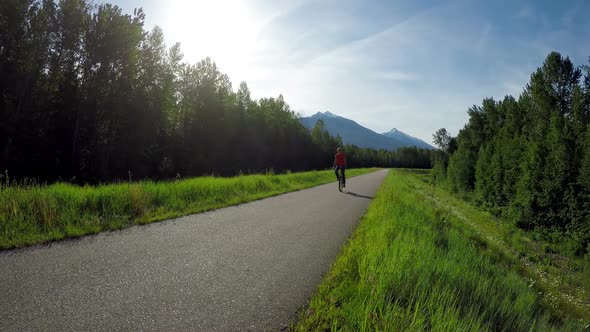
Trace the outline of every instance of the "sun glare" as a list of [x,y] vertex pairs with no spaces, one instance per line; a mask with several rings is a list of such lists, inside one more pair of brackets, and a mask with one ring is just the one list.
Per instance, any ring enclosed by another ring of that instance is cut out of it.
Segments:
[[183,51],[187,60],[191,62],[197,61],[207,56],[211,57],[217,62],[226,66],[233,67],[237,65],[254,50],[258,31],[254,10],[243,1],[237,0],[170,0],[170,4],[166,5],[165,16],[166,25],[164,29],[169,42],[181,42]]

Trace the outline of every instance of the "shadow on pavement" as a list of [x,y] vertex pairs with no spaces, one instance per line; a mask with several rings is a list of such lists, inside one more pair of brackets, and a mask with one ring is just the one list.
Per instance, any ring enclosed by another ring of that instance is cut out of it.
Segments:
[[369,199],[373,199],[373,197],[369,196],[367,196],[360,194],[352,192],[344,191],[343,192],[343,193],[356,197]]

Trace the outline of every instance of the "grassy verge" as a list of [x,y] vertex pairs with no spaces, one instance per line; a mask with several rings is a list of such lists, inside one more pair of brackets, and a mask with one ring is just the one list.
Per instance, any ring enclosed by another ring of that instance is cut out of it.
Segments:
[[[143,224],[246,202],[330,182],[335,180],[333,171],[315,171],[280,175],[252,175],[229,178],[204,177],[168,182],[158,182],[144,181],[140,182],[81,187],[63,183],[59,183],[48,186],[0,186],[0,249],[19,247],[100,232],[106,230],[121,229],[137,224]],[[377,169],[349,169],[346,175],[353,176],[369,173]]]
[[579,318],[590,323],[590,260],[568,256],[558,253],[551,244],[540,240],[534,240],[530,237],[531,233],[523,231],[465,200],[465,198],[450,194],[444,189],[426,185],[431,180],[427,174],[409,173],[417,184],[416,189],[420,196],[438,206],[446,206],[464,226],[478,233],[497,250],[519,262],[519,271],[538,291],[544,306],[550,307],[553,313],[557,316]]
[[559,316],[543,305],[542,298],[535,287],[520,275],[520,262],[504,253],[479,232],[470,227],[449,208],[424,195],[441,195],[425,189],[431,187],[407,171],[392,170],[381,187],[366,214],[310,301],[309,307],[301,312],[295,330],[333,330],[356,331],[378,330],[389,331],[421,330],[448,331],[486,331],[575,330],[584,328],[583,322]]

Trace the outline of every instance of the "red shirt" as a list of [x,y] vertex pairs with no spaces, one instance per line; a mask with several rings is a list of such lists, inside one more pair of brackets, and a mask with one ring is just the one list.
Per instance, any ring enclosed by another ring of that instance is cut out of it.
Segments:
[[338,152],[335,156],[335,164],[338,166],[346,166],[346,158],[344,153],[340,152]]

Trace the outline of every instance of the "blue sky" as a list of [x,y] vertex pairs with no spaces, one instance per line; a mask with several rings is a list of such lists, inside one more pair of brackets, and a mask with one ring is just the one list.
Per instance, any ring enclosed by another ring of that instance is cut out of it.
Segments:
[[542,62],[548,53],[555,50],[570,57],[576,65],[587,64],[590,53],[590,0],[553,1],[502,0],[492,1],[460,0],[456,1],[268,0],[110,0],[130,13],[136,7],[143,7],[147,15],[146,30],[157,24],[163,28],[169,46],[180,41],[187,62],[194,63],[206,56],[211,56],[237,87],[240,81],[246,81],[254,97],[268,97],[282,94],[293,109],[305,116],[321,111],[329,111],[351,119],[378,132],[387,131],[394,127],[429,142],[434,131],[445,126],[454,136],[467,120],[466,109],[486,97],[502,98],[508,94],[518,96],[531,74]]

